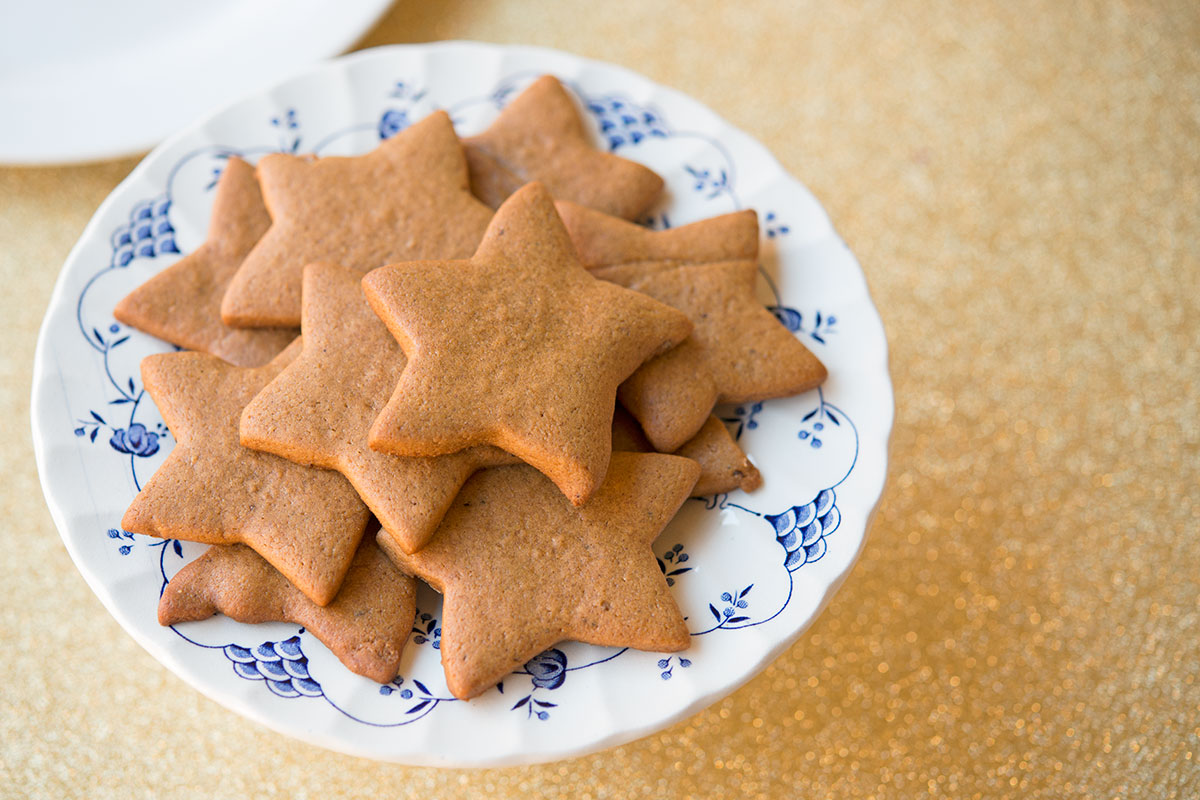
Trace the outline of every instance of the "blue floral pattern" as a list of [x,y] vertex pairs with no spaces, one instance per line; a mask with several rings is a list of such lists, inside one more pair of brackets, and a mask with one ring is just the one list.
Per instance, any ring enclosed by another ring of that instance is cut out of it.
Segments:
[[[126,221],[112,232],[110,260],[88,281],[76,303],[79,332],[97,356],[107,380],[108,405],[128,415],[110,424],[107,415],[91,408],[74,423],[74,435],[96,444],[102,431],[111,451],[125,459],[135,487],[140,489],[139,463],[159,456],[170,433],[161,422],[138,417],[149,405],[135,375],[114,371],[114,358],[131,338],[114,320],[88,323],[88,295],[97,282],[115,270],[126,270],[137,260],[179,254],[171,218],[173,181],[195,158],[211,191],[229,155],[253,156],[272,151],[298,152],[302,142],[298,111],[290,107],[265,125],[275,135],[275,145],[237,149],[221,145],[187,155],[171,172],[165,192],[133,206]],[[233,642],[213,645],[193,639],[177,628],[174,633],[197,647],[220,651],[240,678],[261,683],[282,698],[320,698],[349,719],[378,728],[409,725],[456,699],[429,689],[435,680],[401,676],[379,688],[375,699],[396,714],[381,721],[343,708],[314,675],[306,652],[304,628],[290,637],[249,645]],[[720,143],[697,134],[672,129],[657,111],[616,95],[589,96],[576,88],[610,150],[632,150],[649,141],[691,137],[705,139],[714,155],[708,162],[682,164],[693,192],[707,200],[721,199],[738,209],[734,163]],[[828,539],[840,526],[836,489],[850,471],[806,501],[768,514],[721,496],[701,500],[704,509],[717,513],[747,514],[762,519],[783,554],[773,568],[785,570],[789,588],[795,572],[825,556]],[[588,660],[569,657],[566,651],[553,647],[530,660],[505,681],[529,680],[529,690],[508,709],[525,713],[526,719],[547,722],[560,704],[545,697],[569,684],[567,673],[596,667],[625,655],[624,649]],[[790,588],[781,605],[762,599],[755,580],[745,580],[713,596],[702,619],[689,620],[697,637],[764,624],[779,615],[791,600]],[[349,137],[365,135],[385,140],[403,130],[430,108],[427,91],[407,81],[396,81],[376,118],[332,133],[308,149],[318,154]],[[819,397],[818,405],[803,420],[793,439],[799,452],[822,449],[828,426],[849,431],[855,448],[851,471],[857,459],[857,431],[848,415]],[[769,309],[788,329],[823,346],[838,324],[834,315],[817,310],[810,318],[783,303],[765,270],[762,274],[777,299]],[[113,526],[104,533],[127,556],[142,542],[158,551],[162,590],[172,569],[184,563],[184,553],[179,541],[148,540]],[[478,107],[502,107],[530,77],[523,72],[504,79],[488,94],[464,100],[449,108],[452,118]],[[681,541],[656,557],[669,587],[700,567]],[[439,648],[442,630],[435,613],[417,611],[409,646]],[[758,429],[763,402],[740,405],[722,415],[738,439]],[[670,681],[676,670],[692,668],[695,659],[672,654],[650,662],[663,682]],[[790,234],[790,228],[771,210],[765,216],[765,235],[772,239]],[[659,230],[672,227],[667,211],[659,211],[641,222]]]
[[270,690],[281,697],[320,697],[323,693],[320,685],[309,675],[308,660],[301,647],[299,635],[278,642],[266,641],[253,648],[247,648],[234,644],[228,645],[221,650],[232,665],[235,673],[240,677],[250,680],[263,681]]

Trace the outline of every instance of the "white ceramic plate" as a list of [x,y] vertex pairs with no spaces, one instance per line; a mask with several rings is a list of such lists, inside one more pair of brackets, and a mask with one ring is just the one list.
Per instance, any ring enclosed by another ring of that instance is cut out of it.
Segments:
[[[827,602],[857,556],[883,483],[893,410],[884,333],[856,261],[814,198],[757,143],[694,101],[623,69],[548,50],[456,42],[382,48],[337,59],[236,104],[155,149],[100,207],[64,266],[41,332],[35,366],[32,426],[40,474],[53,518],[82,574],[118,621],[161,662],[211,698],[280,732],[351,754],[412,764],[493,765],[535,762],[582,754],[642,736],[693,713],[744,683],[793,642]],[[397,681],[384,687],[350,673],[316,639],[293,624],[242,625],[222,617],[163,629],[154,618],[163,582],[204,547],[131,535],[119,529],[123,510],[173,444],[138,376],[139,359],[169,346],[116,323],[110,312],[119,297],[203,241],[216,174],[231,151],[252,158],[272,150],[358,154],[438,106],[448,109],[464,134],[480,129],[532,78],[548,71],[577,91],[599,144],[652,167],[665,177],[669,190],[648,224],[675,225],[746,207],[757,209],[763,226],[762,299],[828,366],[831,375],[822,390],[783,400],[719,410],[766,478],[761,490],[689,501],[654,546],[694,636],[690,650],[670,656],[565,643],[546,652],[477,700],[455,701],[445,687],[439,660],[440,598],[427,588],[419,596],[420,614]]]
[[55,0],[51,2],[10,1],[0,12],[0,163],[43,164],[90,161],[142,152],[220,105],[292,74],[296,69],[344,51],[366,32],[391,4],[391,0],[130,0]]

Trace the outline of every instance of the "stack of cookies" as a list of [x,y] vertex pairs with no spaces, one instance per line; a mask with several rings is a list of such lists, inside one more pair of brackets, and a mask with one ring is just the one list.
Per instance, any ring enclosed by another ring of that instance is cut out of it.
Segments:
[[128,508],[122,525],[132,532],[214,545],[169,581],[158,612],[164,626],[221,612],[241,621],[291,621],[306,626],[353,671],[383,683],[395,678],[414,617],[415,578],[444,594],[441,654],[449,689],[460,699],[476,696],[545,649],[564,639],[658,651],[680,651],[691,638],[650,546],[687,497],[758,487],[761,478],[712,411],[717,402],[748,402],[807,391],[825,379],[825,368],[755,298],[758,221],[750,210],[656,233],[632,223],[657,201],[663,181],[642,165],[594,149],[570,94],[548,75],[531,84],[481,135],[459,140],[446,113],[435,113],[360,157],[314,159],[274,153],[253,166],[231,157],[218,183],[207,242],[133,292],[114,311],[118,319],[191,351],[150,356],[142,362],[143,380],[176,440],[177,447]]

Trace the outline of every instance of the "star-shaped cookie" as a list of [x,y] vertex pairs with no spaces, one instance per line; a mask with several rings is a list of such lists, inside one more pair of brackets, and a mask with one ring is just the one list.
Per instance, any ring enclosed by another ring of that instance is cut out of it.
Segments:
[[466,160],[447,114],[439,110],[362,156],[309,159],[275,153],[262,158],[257,166],[263,197],[272,219],[271,227],[246,258],[232,280],[220,310],[226,324],[251,327],[300,325],[302,268],[309,262],[327,261],[363,271],[392,262],[418,259],[465,258],[475,249],[492,213],[469,193]]
[[429,539],[463,483],[478,468],[516,462],[516,458],[495,447],[475,447],[435,458],[406,458],[373,451],[367,446],[368,432],[396,386],[407,362],[403,351],[363,297],[360,272],[328,264],[310,264],[304,270],[302,328],[304,333],[302,353],[246,406],[241,418],[241,441],[244,446],[273,453],[297,462],[337,470],[347,477],[387,532],[406,553],[416,551]]
[[494,444],[546,473],[573,503],[583,504],[603,479],[611,450],[611,423],[617,386],[647,359],[683,341],[692,327],[685,315],[649,297],[592,277],[581,267],[546,189],[536,182],[521,188],[499,209],[475,255],[468,261],[417,262],[375,269],[362,280],[367,299],[399,342],[409,359],[391,398],[370,431],[371,448],[406,456],[436,456],[479,444]]
[[574,203],[559,200],[555,205],[586,269],[592,269],[651,261],[674,265],[705,263],[729,260],[753,260],[758,258],[759,236],[757,214],[752,210],[739,211],[664,230],[653,230]]
[[[763,484],[761,475],[734,440],[721,420],[711,415],[697,434],[674,453],[697,462],[700,467],[700,475],[692,492],[692,497],[702,497],[736,490],[753,491]],[[618,403],[613,423],[613,452],[654,452],[654,448],[646,438],[636,420]]]
[[569,200],[618,216],[630,219],[640,216],[655,202],[663,187],[663,180],[647,167],[594,148],[575,104],[562,84],[554,76],[546,75],[538,79],[510,103],[483,133],[463,140],[470,170],[472,192],[494,209],[527,181],[541,181],[556,198]]
[[651,443],[661,452],[675,452],[700,430],[717,402],[750,402],[791,395],[812,389],[824,381],[827,371],[818,359],[767,311],[755,296],[756,263],[752,261],[732,261],[690,266],[666,267],[649,262],[640,266],[627,265],[593,270],[592,274],[642,292],[686,313],[695,325],[692,334],[682,345],[648,362],[623,383],[618,394],[623,405],[637,418]]
[[159,602],[158,619],[163,626],[205,619],[219,612],[243,623],[282,621],[300,624],[326,645],[351,671],[383,684],[396,678],[401,656],[415,617],[415,581],[398,570],[376,545],[373,536],[366,536],[358,548],[337,596],[326,607],[317,606],[253,550],[242,545],[214,546],[178,572],[165,588]]
[[544,476],[524,464],[481,471],[468,481],[430,544],[414,555],[405,555],[380,544],[404,571],[420,576],[444,595],[441,653],[449,689],[463,700],[480,694],[544,649],[567,638],[599,645],[669,652],[687,648],[690,636],[650,546],[688,496],[700,470],[691,460],[669,455],[614,453],[607,478],[590,502],[580,509],[570,505]]
[[330,603],[347,572],[370,515],[347,480],[337,472],[299,465],[271,454],[253,451],[239,445],[238,422],[243,407],[293,358],[299,347],[299,340],[266,366],[251,369],[234,367],[210,355],[189,352],[152,355],[141,361],[142,379],[178,444],[135,498],[121,521],[125,531],[212,544],[244,543],[260,554],[318,606]]
[[264,364],[284,349],[299,332],[294,329],[271,329],[251,330],[228,327],[220,319],[220,305],[229,283],[245,257],[268,229],[271,221],[263,202],[253,167],[237,157],[230,157],[217,184],[207,239],[199,248],[141,285],[117,304],[113,313],[117,320],[183,348],[209,353],[238,366],[258,366]]

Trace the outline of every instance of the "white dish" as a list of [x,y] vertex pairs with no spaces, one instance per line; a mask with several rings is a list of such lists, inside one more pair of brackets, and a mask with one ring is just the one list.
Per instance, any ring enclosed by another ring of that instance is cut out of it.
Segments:
[[[537,762],[578,755],[642,736],[689,715],[740,686],[790,645],[822,608],[852,566],[883,484],[893,410],[884,333],[858,265],[814,198],[757,143],[700,105],[623,69],[548,50],[456,42],[382,48],[337,59],[234,105],[156,148],[103,203],[65,263],[41,331],[34,372],[33,431],[40,474],[53,517],[78,568],[116,619],[157,659],[208,696],[277,731],[346,753],[404,763],[467,766]],[[757,208],[764,230],[762,297],[827,365],[831,376],[820,392],[720,411],[765,476],[761,490],[689,502],[654,545],[694,634],[691,650],[670,656],[564,643],[540,656],[497,688],[470,702],[454,701],[444,686],[438,652],[440,598],[426,588],[419,597],[420,615],[396,683],[382,687],[347,671],[321,644],[292,624],[242,625],[223,617],[163,629],[154,619],[161,586],[203,546],[154,540],[120,531],[120,518],[136,491],[169,451],[172,441],[137,377],[140,358],[169,346],[114,322],[110,312],[120,296],[203,241],[220,158],[234,151],[250,158],[274,150],[359,153],[436,107],[446,107],[464,134],[478,130],[531,78],[546,72],[558,75],[580,95],[599,142],[660,171],[669,188],[652,224],[680,224],[743,207]]]
[[199,4],[177,0],[57,0],[53,2],[5,2],[0,21],[0,164],[48,164],[91,161],[142,152],[222,104],[279,81],[299,68],[346,50],[382,16],[392,0],[208,0]]

